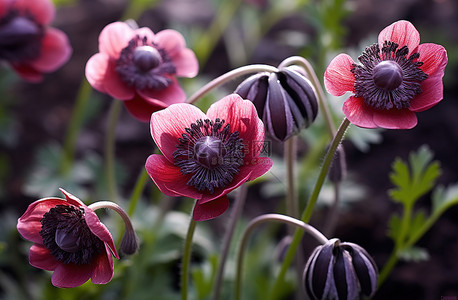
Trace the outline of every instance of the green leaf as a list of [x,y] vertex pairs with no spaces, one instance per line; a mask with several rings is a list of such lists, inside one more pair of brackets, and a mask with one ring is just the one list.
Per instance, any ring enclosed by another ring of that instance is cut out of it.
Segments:
[[400,216],[396,214],[392,214],[388,223],[388,236],[395,242],[400,234],[401,222]]
[[392,166],[393,171],[390,175],[390,180],[396,186],[388,192],[394,201],[402,203],[405,205],[413,205],[416,200],[433,188],[434,185],[437,178],[441,172],[439,163],[436,161],[432,161],[433,154],[432,153],[427,146],[423,146],[416,152],[411,152],[409,156],[409,164],[408,164],[398,157],[394,162]]
[[417,231],[421,229],[426,221],[426,215],[424,211],[420,210],[415,214],[411,220],[408,235],[408,237],[415,235],[417,232]]
[[398,252],[398,255],[399,259],[410,262],[419,262],[428,260],[430,256],[427,250],[423,248],[417,247],[409,247]]
[[454,184],[446,188],[442,187],[438,187],[434,192],[432,196],[432,214],[439,214],[443,212],[450,207],[454,205],[458,204],[458,184]]

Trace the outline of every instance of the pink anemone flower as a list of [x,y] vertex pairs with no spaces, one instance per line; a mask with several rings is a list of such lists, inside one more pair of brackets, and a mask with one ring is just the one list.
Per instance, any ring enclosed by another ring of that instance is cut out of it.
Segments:
[[99,35],[99,52],[90,58],[86,66],[86,76],[90,84],[97,90],[123,101],[129,112],[138,119],[145,122],[149,121],[152,113],[175,103],[180,103],[186,101],[186,95],[178,83],[176,77],[194,77],[198,72],[198,63],[193,51],[187,48],[183,36],[175,30],[164,30],[155,34],[148,28],[133,29],[127,24],[123,22],[116,22],[106,26]]
[[105,225],[101,223],[94,211],[87,206],[80,200],[66,191],[61,189],[66,199],[54,198],[44,198],[30,204],[25,213],[18,219],[17,228],[19,232],[25,239],[34,242],[29,251],[29,261],[32,266],[45,270],[54,271],[51,280],[53,285],[58,287],[69,288],[81,285],[90,279],[94,284],[106,284],[113,278],[113,262],[112,255],[119,259],[112,237]]
[[71,55],[72,50],[67,37],[62,31],[48,26],[54,18],[55,13],[55,9],[51,1],[47,0],[0,0],[0,60],[7,61],[20,76],[26,80],[32,82],[40,82],[43,78],[43,73],[53,72],[67,62]]
[[324,78],[326,90],[333,95],[339,96],[348,91],[355,94],[344,101],[343,112],[350,122],[360,127],[368,128],[407,129],[413,128],[417,123],[417,118],[415,113],[427,110],[442,100],[443,96],[443,85],[442,80],[447,62],[447,51],[440,45],[429,43],[420,44],[420,35],[414,26],[408,21],[398,21],[383,29],[378,36],[378,43],[366,48],[362,55],[358,59],[361,64],[355,64],[349,55],[341,54],[333,59],[325,72]]
[[234,94],[225,97],[212,105],[205,114],[198,108],[190,104],[174,104],[165,109],[151,115],[151,133],[153,138],[163,155],[154,154],[148,157],[145,167],[150,177],[164,194],[171,196],[182,196],[193,198],[197,200],[193,213],[194,220],[201,221],[214,218],[222,214],[227,209],[229,204],[227,194],[247,181],[252,180],[266,173],[272,166],[271,158],[259,157],[264,143],[264,125],[258,117],[256,109],[251,101],[244,100],[239,96]]

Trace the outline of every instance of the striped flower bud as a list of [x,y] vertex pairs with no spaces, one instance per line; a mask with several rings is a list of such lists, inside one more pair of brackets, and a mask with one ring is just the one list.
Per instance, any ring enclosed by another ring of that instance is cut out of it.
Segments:
[[353,300],[365,297],[371,297],[375,292],[377,284],[378,270],[376,264],[367,252],[361,247],[353,243],[342,242],[338,239],[332,239],[325,244],[317,247],[309,258],[304,271],[303,280],[307,293],[311,299],[332,299],[336,300],[345,299]]
[[301,129],[306,128],[315,120],[318,112],[318,105],[315,91],[310,81],[292,67],[287,67],[277,72],[271,73],[259,73],[252,76],[243,81],[237,88],[235,92],[245,99],[252,101],[256,107],[259,116],[263,121],[272,137],[280,141],[285,141],[293,135],[298,133]]

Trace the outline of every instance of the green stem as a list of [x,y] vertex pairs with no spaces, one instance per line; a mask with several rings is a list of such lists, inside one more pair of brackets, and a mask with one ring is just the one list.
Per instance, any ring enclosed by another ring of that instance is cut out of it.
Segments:
[[142,167],[142,170],[138,177],[135,185],[130,198],[129,200],[129,204],[127,212],[131,218],[133,214],[140,198],[141,194],[143,191],[149,177],[144,167]]
[[110,200],[115,202],[118,194],[117,189],[115,171],[115,131],[117,122],[121,111],[122,105],[122,101],[114,99],[111,104],[108,119],[107,130],[106,134],[105,155],[105,167],[107,184]]
[[242,235],[242,237],[237,257],[236,273],[235,286],[235,299],[240,300],[241,295],[242,275],[242,269],[245,249],[247,245],[248,240],[253,230],[258,226],[265,223],[270,222],[279,222],[284,223],[298,227],[300,227],[296,230],[302,232],[306,231],[317,239],[321,244],[325,244],[329,240],[327,238],[312,226],[294,218],[288,216],[277,214],[265,214],[267,215],[262,215],[250,221]]
[[[302,215],[301,219],[304,223],[308,223],[312,214],[315,205],[322,187],[326,178],[327,173],[337,148],[343,138],[344,134],[350,123],[348,119],[344,118],[332,142],[326,155],[321,169],[316,183],[306,207]],[[279,290],[283,283],[287,271],[293,260],[303,234],[300,230],[296,230],[290,245],[284,259],[279,273],[274,284],[272,291],[270,294],[270,299],[276,299]]]
[[[190,263],[191,259],[191,255],[192,241],[197,222],[193,219],[191,214],[190,222],[185,240],[184,247],[184,251],[182,260],[181,283],[181,300],[187,300],[188,296],[189,270]],[[196,206],[197,200],[195,204]]]
[[220,258],[214,291],[214,295],[213,299],[216,300],[220,298],[220,292],[222,284],[224,272],[225,265],[233,236],[237,222],[240,218],[246,198],[248,186],[245,182],[240,188],[238,192],[234,207],[231,215],[229,227],[226,230],[222,246],[222,252]]
[[63,154],[61,160],[61,174],[66,175],[70,170],[72,166],[74,158],[75,150],[76,139],[80,130],[82,126],[85,114],[85,111],[92,89],[90,85],[86,79],[83,79],[80,85],[75,104],[70,121],[66,134],[63,149]]
[[187,101],[187,103],[193,103],[202,97],[210,91],[215,88],[219,86],[240,76],[253,73],[262,72],[268,72],[270,73],[279,71],[278,69],[272,66],[259,64],[254,64],[256,65],[251,65],[240,67],[224,74],[214,79],[208,83],[191,96]]

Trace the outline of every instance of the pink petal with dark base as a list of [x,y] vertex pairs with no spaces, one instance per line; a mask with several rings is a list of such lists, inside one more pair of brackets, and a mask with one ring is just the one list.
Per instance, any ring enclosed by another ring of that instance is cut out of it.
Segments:
[[175,166],[162,155],[153,154],[148,157],[145,166],[146,170],[150,177],[158,187],[160,191],[169,196],[185,196],[196,199],[201,199],[201,194],[196,189],[187,185],[190,177],[182,174],[179,168]]
[[384,110],[376,110],[373,117],[374,123],[379,127],[389,129],[411,129],[417,125],[417,118],[414,112],[407,109],[398,110],[396,109],[386,111]]
[[442,76],[436,76],[427,79],[421,82],[421,86],[422,92],[413,99],[411,100],[409,109],[414,112],[419,112],[424,111],[432,107],[438,103],[443,99],[443,89]]
[[106,26],[101,32],[99,36],[99,51],[108,55],[113,59],[118,59],[122,49],[126,47],[134,35],[134,30],[130,26],[123,22],[115,22]]
[[396,43],[399,45],[398,49],[404,46],[407,46],[409,50],[408,56],[415,52],[420,42],[420,35],[414,26],[414,25],[407,21],[401,20],[403,21],[398,21],[392,24],[381,31],[378,37],[378,42],[380,47],[382,47],[385,41],[391,41]]
[[193,219],[196,221],[204,221],[215,218],[219,216],[225,212],[229,206],[229,202],[227,196],[223,196],[214,200],[199,205],[199,200],[196,204],[193,211]]
[[207,112],[207,117],[213,121],[217,118],[225,120],[225,124],[229,124],[231,133],[236,131],[239,133],[239,137],[245,142],[248,147],[245,159],[248,160],[253,157],[257,157],[262,149],[260,143],[263,143],[264,139],[264,125],[259,118],[255,107],[252,102],[248,100],[243,100],[238,94],[233,94],[225,97],[211,105]]
[[121,79],[117,73],[115,69],[115,61],[109,59],[108,63],[103,84],[105,89],[108,94],[116,99],[121,100],[128,100],[133,98],[135,94],[134,88],[127,87]]
[[86,207],[86,205],[79,199],[75,196],[65,190],[61,188],[58,189],[64,194],[68,203],[78,207]]
[[91,86],[102,93],[106,93],[105,89],[104,84],[105,77],[108,69],[109,61],[109,56],[104,53],[97,53],[90,58],[87,63],[85,69],[85,75],[87,79]]
[[39,58],[29,63],[36,69],[43,72],[50,72],[54,71],[68,61],[72,53],[72,49],[67,38],[66,34],[59,30],[52,28],[48,28],[46,31],[42,41],[42,44]]
[[42,244],[42,238],[39,233],[42,227],[41,220],[44,214],[57,205],[69,205],[68,202],[62,199],[54,198],[46,198],[36,201],[29,205],[26,211],[18,220],[17,225],[17,229],[20,234],[26,239],[33,242]]
[[174,64],[176,68],[176,76],[183,77],[193,78],[198,74],[199,66],[197,59],[194,52],[187,48],[181,50],[179,54],[175,55],[172,59]]
[[35,83],[41,82],[43,79],[43,74],[32,67],[28,64],[24,64],[23,63],[19,64],[12,64],[13,69],[24,79],[30,82]]
[[137,119],[143,122],[149,122],[151,118],[152,113],[157,111],[166,107],[161,101],[156,101],[163,105],[156,105],[144,99],[140,96],[136,95],[133,99],[124,101],[124,104],[127,110]]
[[116,250],[111,233],[109,231],[103,223],[101,223],[98,217],[95,213],[95,212],[90,209],[86,207],[85,210],[85,219],[86,223],[93,234],[97,236],[102,241],[107,244],[114,256],[119,260],[119,256]]
[[35,244],[31,246],[29,253],[29,261],[30,265],[34,266],[34,267],[50,271],[52,271],[56,268],[59,263],[46,247],[40,244]]
[[137,35],[141,37],[141,38],[146,37],[147,41],[147,43],[151,43],[153,42],[155,38],[155,34],[150,30],[152,29],[145,27],[141,27],[143,28],[136,29],[134,32],[133,36]]
[[352,96],[344,102],[342,110],[343,112],[350,122],[357,126],[365,128],[375,128],[378,126],[373,122],[374,109],[367,106],[362,98],[356,98]]
[[355,79],[354,74],[350,71],[353,67],[354,62],[350,56],[346,54],[340,54],[332,60],[326,70],[324,76],[324,82],[326,90],[331,94],[335,96],[340,96],[344,94],[349,91],[354,91],[354,85]]
[[425,43],[418,46],[418,52],[421,56],[417,60],[424,63],[420,68],[427,74],[430,76],[436,76],[436,72],[442,77],[444,73],[445,68],[448,62],[447,53],[444,47],[440,45],[429,43]]
[[155,42],[160,46],[158,47],[163,48],[172,59],[175,55],[179,54],[181,50],[185,48],[186,44],[184,39],[182,35],[178,32],[174,30],[170,29],[166,29],[161,31],[157,33],[155,37]]
[[23,14],[28,14],[32,16],[35,21],[42,25],[46,25],[51,23],[54,18],[55,14],[55,8],[53,4],[50,0],[34,0],[32,1],[28,0],[15,0],[12,6],[18,10]]
[[173,81],[167,88],[160,90],[147,89],[143,90],[137,90],[138,94],[144,98],[147,102],[151,102],[155,106],[162,102],[164,108],[172,104],[181,103],[186,102],[186,96],[183,90],[180,86],[175,78],[169,78]]
[[91,276],[93,272],[93,265],[90,264],[86,265],[64,264],[62,263],[57,265],[51,278],[51,281],[54,286],[64,288],[71,288],[79,286],[85,283]]
[[197,120],[206,119],[207,117],[202,111],[193,105],[189,104],[174,104],[163,110],[155,112],[151,117],[151,134],[156,144],[167,159],[171,162],[173,162],[173,153],[176,149],[176,145],[178,144],[178,139],[183,135],[181,134],[186,133],[185,128],[189,128],[191,124],[196,122]]
[[112,280],[113,274],[113,262],[110,250],[105,244],[106,249],[106,253],[100,255],[94,260],[93,265],[93,272],[91,278],[92,283],[97,284],[105,284]]

